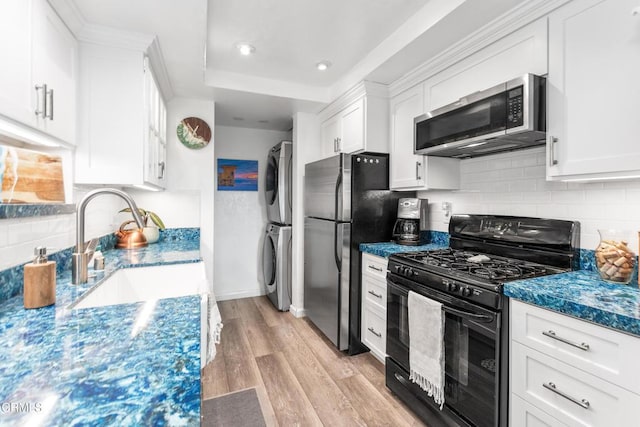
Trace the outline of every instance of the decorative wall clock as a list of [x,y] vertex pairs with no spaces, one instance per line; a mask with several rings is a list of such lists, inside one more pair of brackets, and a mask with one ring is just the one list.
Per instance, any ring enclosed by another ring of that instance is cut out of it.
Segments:
[[177,136],[181,143],[188,148],[193,149],[201,149],[208,145],[212,136],[211,130],[208,124],[202,119],[195,117],[189,117],[182,120],[177,127]]

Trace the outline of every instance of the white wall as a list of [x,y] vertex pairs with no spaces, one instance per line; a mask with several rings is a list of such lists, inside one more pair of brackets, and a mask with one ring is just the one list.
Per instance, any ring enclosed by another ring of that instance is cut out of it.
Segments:
[[216,163],[218,158],[250,160],[258,160],[259,178],[257,192],[215,191],[215,258],[214,289],[217,299],[222,300],[261,295],[265,293],[262,275],[262,253],[263,237],[267,220],[264,196],[264,176],[268,151],[281,140],[290,140],[291,132],[283,132],[221,126],[216,126],[214,136],[216,143],[215,153]]
[[321,156],[319,120],[317,115],[306,113],[296,113],[293,118],[293,158],[294,166],[293,171],[294,177],[293,181],[292,244],[292,304],[290,308],[291,313],[298,317],[304,316],[304,192],[304,180],[305,164]]
[[438,191],[419,192],[419,196],[429,198],[431,229],[443,231],[449,230],[440,206],[444,200],[452,203],[453,213],[514,215],[574,220],[581,222],[581,248],[594,250],[599,241],[598,229],[612,229],[629,230],[630,247],[638,249],[637,233],[640,228],[640,181],[613,181],[593,183],[546,182],[545,177],[545,151],[544,146],[532,149],[464,160],[461,163],[461,191],[452,192]]
[[155,192],[136,190],[131,192],[139,206],[157,213],[168,228],[191,227],[200,227],[201,238],[200,249],[209,283],[214,283],[214,185],[215,177],[214,154],[217,142],[214,137],[206,147],[195,151],[186,147],[177,139],[176,129],[181,119],[193,116],[207,121],[213,132],[215,123],[215,106],[213,101],[184,98],[174,98],[167,105],[167,178],[165,191]]

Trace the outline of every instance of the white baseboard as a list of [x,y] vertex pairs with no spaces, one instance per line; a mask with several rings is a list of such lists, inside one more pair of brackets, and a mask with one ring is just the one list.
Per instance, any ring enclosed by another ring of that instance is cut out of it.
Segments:
[[304,308],[298,308],[293,305],[290,305],[289,310],[289,311],[294,317],[299,318],[304,317],[306,316],[306,312]]
[[225,293],[216,293],[215,295],[216,301],[222,301],[229,300],[246,298],[260,296],[265,295],[265,293],[260,290],[245,290],[245,291]]

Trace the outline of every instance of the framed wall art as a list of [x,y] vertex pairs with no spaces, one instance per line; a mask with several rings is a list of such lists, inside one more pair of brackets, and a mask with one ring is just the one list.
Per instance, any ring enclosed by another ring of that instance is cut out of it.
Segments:
[[218,184],[217,187],[218,191],[258,191],[258,160],[246,160],[224,159],[218,158],[217,163]]

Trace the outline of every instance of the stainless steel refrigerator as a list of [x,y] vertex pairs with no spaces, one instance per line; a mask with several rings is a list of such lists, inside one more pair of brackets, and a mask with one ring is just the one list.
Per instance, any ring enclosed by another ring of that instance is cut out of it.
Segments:
[[304,299],[305,311],[310,320],[341,350],[348,350],[349,355],[368,350],[360,341],[360,302],[361,290],[360,275],[361,271],[359,243],[388,241],[391,237],[392,229],[396,216],[398,199],[402,197],[415,197],[415,192],[389,192],[389,169],[388,154],[363,153],[354,155],[342,154],[305,165]]

